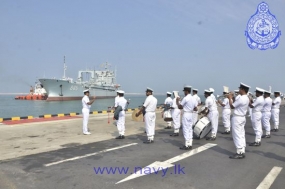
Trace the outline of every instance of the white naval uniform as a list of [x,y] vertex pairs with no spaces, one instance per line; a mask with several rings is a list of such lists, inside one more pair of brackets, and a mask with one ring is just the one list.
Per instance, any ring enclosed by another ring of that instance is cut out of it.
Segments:
[[205,103],[205,107],[207,107],[209,111],[209,114],[208,112],[207,116],[211,123],[212,131],[212,137],[216,137],[216,134],[218,129],[218,125],[219,113],[217,109],[217,105],[215,100],[216,99],[211,96],[208,96],[206,99]]
[[148,137],[148,140],[152,140],[154,139],[155,131],[155,125],[156,115],[155,111],[157,106],[157,100],[153,95],[149,95],[146,99],[143,105],[145,108],[145,110],[146,112],[144,117],[145,121],[146,132]]
[[183,133],[185,140],[185,146],[187,147],[192,146],[193,136],[193,131],[192,127],[193,123],[193,109],[198,105],[196,100],[195,100],[191,94],[186,95],[181,102],[181,104],[183,108],[184,114],[183,112],[182,121]]
[[[198,111],[193,111],[193,127],[195,125],[198,119]],[[199,105],[201,102],[201,101],[200,97],[196,94],[193,95],[194,98],[197,102]]]
[[230,130],[230,119],[231,111],[230,107],[229,100],[228,98],[225,98],[222,103],[222,104],[226,106],[223,107],[222,114],[222,118],[226,133],[227,132],[231,131]]
[[179,133],[179,131],[181,123],[179,122],[181,122],[180,118],[181,120],[181,111],[178,107],[176,103],[176,98],[174,98],[172,102],[172,117],[173,121],[174,133]]
[[245,153],[246,142],[245,135],[245,131],[244,127],[246,123],[246,118],[245,118],[247,111],[247,110],[249,103],[249,99],[247,95],[239,95],[238,97],[233,104],[234,108],[233,115],[231,119],[232,133],[233,140],[238,154],[243,153]]
[[82,105],[83,109],[82,107],[83,123],[83,133],[88,133],[88,122],[90,110],[91,105],[86,104],[91,101],[89,101],[89,97],[87,95],[83,95],[85,96],[82,99]]
[[[164,104],[169,104],[171,108],[172,103],[172,99],[169,97],[168,96],[165,100]],[[166,122],[168,127],[169,125],[171,128],[171,121]],[[171,112],[170,108],[169,110],[166,110],[170,112]]]
[[119,97],[115,103],[115,107],[121,106],[122,107],[122,111],[120,111],[119,116],[117,122],[117,127],[119,134],[120,135],[124,135],[125,133],[125,110],[127,102],[127,100],[123,97]]
[[261,112],[263,108],[264,104],[264,97],[262,96],[258,96],[260,97],[257,97],[255,101],[254,101],[252,105],[255,106],[252,109],[252,114],[251,118],[252,126],[255,132],[256,137],[255,138],[255,142],[259,142],[261,141],[262,131],[262,127],[261,122],[262,114]]
[[275,98],[273,101],[274,105],[272,105],[271,115],[271,119],[272,119],[274,125],[274,129],[278,129],[279,125],[279,114],[280,110],[281,98],[279,97]]
[[266,131],[266,135],[270,135],[270,128],[271,130],[270,123],[271,112],[272,104],[272,99],[269,97],[267,97],[266,99],[265,97],[264,104],[262,112],[262,124]]

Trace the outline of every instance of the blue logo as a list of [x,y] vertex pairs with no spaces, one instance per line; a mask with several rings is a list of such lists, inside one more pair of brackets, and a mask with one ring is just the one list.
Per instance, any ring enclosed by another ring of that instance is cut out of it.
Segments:
[[272,14],[270,13],[268,4],[264,2],[262,2],[257,6],[257,10],[255,14],[251,16],[247,24],[247,29],[245,32],[245,34],[247,41],[248,46],[252,49],[266,50],[270,48],[274,49],[278,46],[279,42],[279,39],[281,35],[281,31],[279,30],[279,26],[276,17]]

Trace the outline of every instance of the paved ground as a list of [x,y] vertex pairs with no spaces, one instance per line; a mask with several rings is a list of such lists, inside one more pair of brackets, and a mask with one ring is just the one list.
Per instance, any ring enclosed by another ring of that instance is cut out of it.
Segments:
[[[273,183],[270,188],[279,189],[284,189],[285,167],[285,108],[281,108],[280,123],[280,131],[272,134],[272,138],[263,140],[260,147],[246,147],[246,158],[242,160],[233,160],[228,158],[235,150],[231,135],[218,134],[218,139],[210,143],[204,139],[194,141],[193,147],[197,149],[187,153],[178,149],[184,142],[181,130],[181,136],[174,138],[168,136],[173,131],[163,129],[165,123],[158,112],[155,143],[147,145],[141,142],[145,139],[144,128],[144,123],[131,121],[131,115],[127,114],[127,137],[123,140],[115,140],[114,138],[117,134],[115,126],[108,122],[107,115],[91,116],[89,125],[92,135],[87,136],[81,135],[81,118],[77,119],[25,124],[9,126],[0,124],[1,159],[0,164],[0,189],[53,189],[57,188],[80,189],[102,188],[137,189],[165,188],[170,189],[176,188],[223,189],[235,188],[246,189],[257,188],[269,173],[275,166],[283,168],[275,180],[269,178]],[[246,138],[248,143],[254,141],[254,135],[249,118],[246,125]],[[96,172],[100,168],[130,168],[126,173],[116,170],[116,173],[106,172],[102,173]],[[174,166],[162,171],[143,176],[141,175],[159,167],[168,166],[170,161]],[[140,177],[117,183],[131,175]],[[219,132],[224,131],[220,120]],[[136,167],[139,172],[135,175],[133,174]],[[139,167],[147,167],[140,172]],[[171,159],[178,155],[182,156]]]

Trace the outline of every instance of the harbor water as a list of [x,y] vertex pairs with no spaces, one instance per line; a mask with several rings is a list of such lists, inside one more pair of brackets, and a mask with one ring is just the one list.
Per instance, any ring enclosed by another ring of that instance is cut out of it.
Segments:
[[[20,116],[31,116],[38,117],[39,115],[50,114],[56,114],[65,113],[76,112],[81,114],[82,105],[81,100],[67,101],[49,101],[33,100],[35,101],[27,100],[15,100],[15,95],[0,95],[0,118],[6,118]],[[96,111],[107,110],[109,107],[114,105],[114,99],[113,98],[109,99],[98,99],[93,103],[91,107],[91,111]],[[125,98],[130,101],[128,108],[136,108],[142,105],[146,97],[147,96],[141,95],[125,95]],[[166,95],[153,95],[157,98],[159,105],[163,104],[166,97]],[[204,101],[204,97],[200,95],[201,100]]]

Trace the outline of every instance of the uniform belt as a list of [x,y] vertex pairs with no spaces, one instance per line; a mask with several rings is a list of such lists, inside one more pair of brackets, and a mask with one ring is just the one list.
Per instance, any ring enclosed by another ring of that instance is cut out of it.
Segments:
[[271,108],[274,109],[280,109],[278,108]]
[[245,117],[245,115],[241,115],[233,114],[234,116],[241,117]]
[[183,111],[186,113],[193,113],[193,111]]
[[225,109],[231,109],[229,108],[222,108]]
[[264,112],[271,112],[269,111],[261,111]]
[[262,111],[257,111],[253,110],[252,113],[257,113]]

